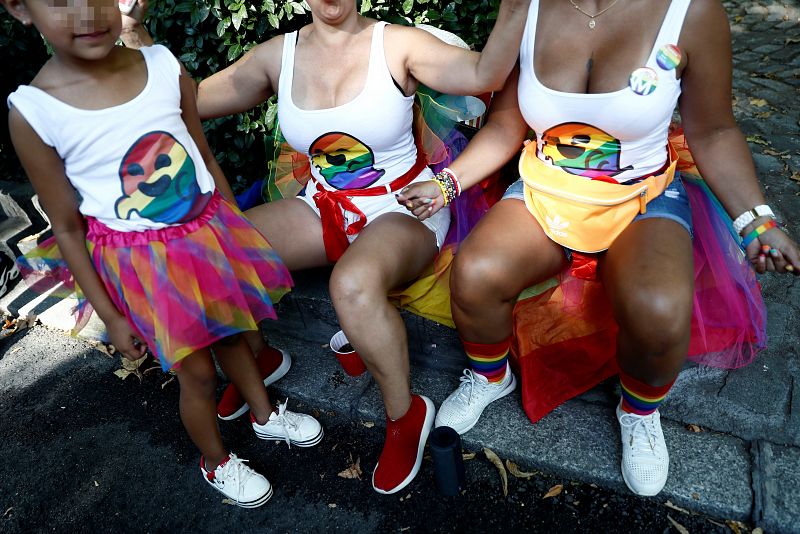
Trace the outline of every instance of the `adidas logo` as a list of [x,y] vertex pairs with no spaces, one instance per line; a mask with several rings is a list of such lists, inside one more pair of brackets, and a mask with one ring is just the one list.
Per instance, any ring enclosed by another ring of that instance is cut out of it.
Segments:
[[553,216],[555,217],[546,216],[546,221],[549,228],[552,234],[557,236],[564,237],[568,235],[565,229],[571,225],[569,221],[562,220],[558,215]]

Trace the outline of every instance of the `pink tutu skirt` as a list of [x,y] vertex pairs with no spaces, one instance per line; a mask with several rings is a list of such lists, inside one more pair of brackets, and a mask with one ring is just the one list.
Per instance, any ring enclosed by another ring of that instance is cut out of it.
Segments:
[[[88,219],[87,248],[97,271],[114,303],[140,337],[160,361],[163,369],[167,371],[183,358],[224,338],[243,331],[256,330],[261,319],[276,318],[272,303],[289,291],[292,285],[290,274],[267,241],[235,207],[215,193],[204,211],[195,219],[183,225],[136,232],[122,232],[111,229],[92,218]],[[73,290],[79,297],[77,331],[84,325],[91,311],[59,253],[53,237],[19,260],[27,282],[35,287],[44,277],[64,282],[63,293]]]

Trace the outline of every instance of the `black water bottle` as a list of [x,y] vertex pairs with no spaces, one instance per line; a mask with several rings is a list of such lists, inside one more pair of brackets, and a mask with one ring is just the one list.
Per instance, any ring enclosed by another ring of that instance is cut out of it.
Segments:
[[434,468],[434,476],[437,488],[442,495],[449,496],[456,496],[465,485],[465,475],[460,436],[452,427],[442,426],[434,429],[431,433],[428,440],[430,447]]

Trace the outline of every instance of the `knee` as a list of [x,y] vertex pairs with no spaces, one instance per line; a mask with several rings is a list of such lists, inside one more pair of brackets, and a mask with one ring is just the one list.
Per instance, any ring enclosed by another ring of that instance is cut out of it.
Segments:
[[385,299],[387,290],[380,288],[374,282],[375,274],[367,268],[349,266],[341,269],[337,265],[332,272],[329,283],[329,290],[334,306],[338,312],[343,309],[367,309],[370,303],[380,298]]
[[679,291],[672,291],[668,288],[646,289],[640,288],[625,298],[621,306],[617,307],[617,321],[623,335],[627,335],[641,350],[643,355],[654,356],[665,355],[688,341],[691,323],[692,305],[692,295]]
[[464,310],[474,309],[481,306],[485,306],[487,302],[499,300],[503,301],[509,299],[507,287],[508,281],[504,271],[495,258],[462,254],[457,254],[453,265],[450,279],[451,299],[453,304]]
[[178,376],[182,391],[189,391],[196,394],[206,395],[214,395],[217,379],[215,366],[211,362],[205,363],[201,365],[183,365],[178,372]]

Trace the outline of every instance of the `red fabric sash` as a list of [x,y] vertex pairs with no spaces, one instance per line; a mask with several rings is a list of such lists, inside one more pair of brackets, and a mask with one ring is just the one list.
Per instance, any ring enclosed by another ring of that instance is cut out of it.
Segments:
[[[327,190],[315,179],[317,192],[312,196],[319,211],[323,230],[323,238],[327,257],[330,262],[336,262],[342,255],[349,245],[348,235],[355,235],[362,230],[368,221],[364,213],[351,201],[351,197],[377,196],[396,192],[410,183],[423,171],[427,164],[426,158],[423,151],[418,149],[416,162],[408,171],[388,184],[363,189],[343,190]],[[345,219],[342,209],[356,215],[356,220],[345,228]]]

